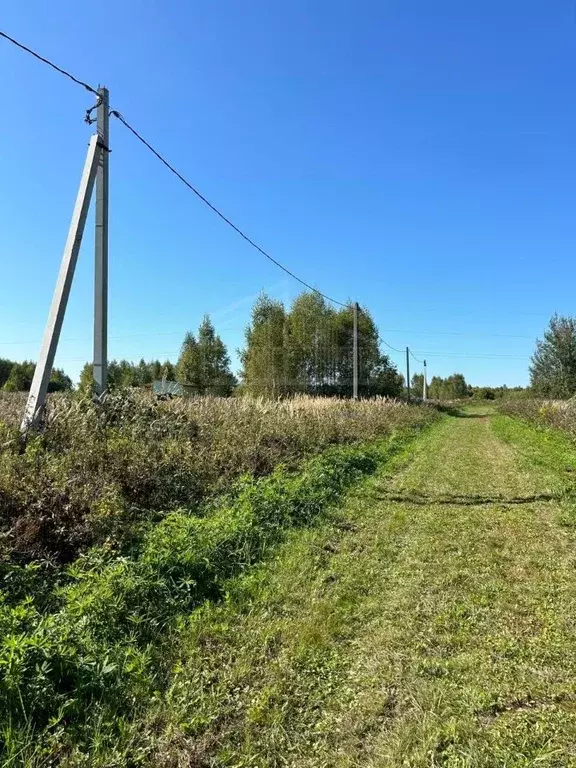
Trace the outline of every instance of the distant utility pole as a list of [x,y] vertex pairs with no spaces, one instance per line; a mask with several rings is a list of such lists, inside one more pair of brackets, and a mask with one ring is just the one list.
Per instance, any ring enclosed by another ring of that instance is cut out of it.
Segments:
[[359,307],[357,302],[354,302],[353,309],[353,399],[358,400],[358,321],[358,317]]
[[409,357],[410,353],[408,347],[406,347],[406,359],[407,381],[407,398],[409,402],[411,398],[410,377],[410,366]]
[[426,401],[427,399],[427,363],[425,359],[423,362],[424,369],[423,378],[423,400]]
[[98,135],[93,135],[90,141],[69,230],[40,352],[28,397],[20,430],[24,433],[36,422],[42,411],[44,405],[55,356],[80,248],[101,150]]
[[99,396],[106,392],[108,375],[108,352],[107,348],[108,326],[108,212],[109,190],[109,90],[101,86],[98,90],[99,99],[97,109],[97,132],[101,148],[96,178],[95,227],[95,266],[93,376],[95,394]]

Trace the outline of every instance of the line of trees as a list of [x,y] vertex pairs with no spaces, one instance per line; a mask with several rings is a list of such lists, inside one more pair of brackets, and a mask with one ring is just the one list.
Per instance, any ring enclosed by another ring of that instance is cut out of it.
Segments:
[[[146,386],[156,379],[178,380],[199,394],[229,395],[236,391],[272,397],[287,396],[298,393],[332,396],[348,396],[352,389],[353,310],[350,306],[335,310],[318,293],[306,291],[296,298],[289,308],[264,294],[255,302],[245,337],[245,346],[239,353],[241,364],[240,385],[231,371],[229,354],[208,316],[203,319],[196,336],[187,332],[177,363],[113,361],[109,368],[110,386]],[[530,368],[530,388],[514,387],[471,387],[460,372],[444,378],[435,375],[428,384],[429,399],[454,400],[469,398],[493,400],[498,398],[537,395],[562,399],[576,395],[576,318],[553,315],[542,339],[537,341]],[[359,394],[364,397],[379,395],[398,396],[404,392],[404,379],[386,354],[380,348],[377,328],[368,310],[364,307],[359,314]],[[29,388],[35,364],[0,361],[0,386],[10,391]],[[54,370],[52,390],[71,388],[71,380],[60,370]],[[412,376],[411,390],[414,397],[423,398],[423,373]],[[92,370],[88,364],[82,374],[81,387],[91,386]]]
[[[31,361],[16,362],[4,358],[0,358],[0,390],[7,392],[13,392],[28,391],[31,385],[35,369],[35,363]],[[71,390],[73,386],[72,380],[65,373],[62,369],[53,369],[48,387],[48,392]]]
[[509,387],[505,385],[497,387],[473,387],[469,385],[470,396],[476,399],[485,400],[494,400],[503,398],[510,399],[515,399],[532,396],[529,388],[519,386],[517,387]]
[[[174,380],[175,374],[175,366],[168,360],[162,363],[158,360],[146,361],[142,358],[137,364],[123,359],[109,361],[108,368],[108,384],[110,389],[150,386],[154,380],[163,379]],[[79,386],[80,391],[85,394],[93,390],[93,367],[91,363],[86,363],[81,372]]]
[[[436,400],[453,400],[466,398],[471,395],[470,388],[465,379],[464,375],[460,373],[455,373],[445,378],[434,375],[428,385],[428,398]],[[412,392],[415,397],[423,397],[423,383],[424,379],[423,374],[415,374],[412,379]]]
[[[457,400],[469,398],[481,400],[493,400],[501,398],[520,397],[525,396],[530,393],[526,388],[501,386],[497,387],[488,387],[472,386],[466,382],[464,375],[460,373],[455,373],[445,378],[434,376],[428,385],[428,398],[435,400]],[[423,374],[415,374],[411,381],[411,388],[413,396],[419,398],[423,398],[423,386],[424,378]]]
[[[108,385],[110,389],[151,386],[155,380],[177,381],[186,385],[195,393],[201,395],[209,394],[223,396],[231,395],[238,383],[230,368],[230,360],[225,344],[217,334],[209,317],[205,316],[201,323],[196,336],[189,331],[185,336],[176,366],[168,360],[162,363],[158,360],[146,361],[142,358],[137,364],[124,360],[111,360],[108,367]],[[86,363],[81,373],[79,388],[84,393],[91,392],[93,385],[93,367],[91,363]]]
[[[329,396],[349,396],[352,390],[353,368],[353,311],[350,306],[335,310],[319,295],[313,292],[306,292],[297,297],[289,308],[265,295],[261,295],[252,309],[250,323],[245,333],[245,346],[239,353],[241,364],[240,385],[232,372],[229,352],[208,316],[204,317],[196,334],[188,332],[185,336],[177,363],[141,360],[136,363],[125,360],[109,361],[108,383],[109,389],[151,386],[154,380],[179,381],[195,394],[227,396],[236,391],[275,398],[299,393]],[[358,317],[359,374],[359,395],[365,397],[378,395],[397,396],[403,394],[404,380],[386,354],[380,350],[377,328],[368,310],[363,308]],[[6,360],[5,377],[1,378],[4,369],[0,366],[0,382],[11,391],[29,389],[34,370],[34,363],[15,364]],[[93,366],[87,362],[81,372],[79,388],[84,394],[93,390]],[[52,389],[71,389],[72,381],[61,371],[54,371]]]
[[[353,366],[353,311],[351,307],[333,308],[316,292],[304,292],[288,307],[264,294],[255,302],[245,334],[244,348],[239,353],[241,368],[238,381],[232,371],[229,352],[209,317],[205,316],[196,333],[186,333],[177,362],[112,360],[109,364],[109,387],[113,388],[150,386],[156,380],[178,381],[197,394],[230,395],[237,392],[274,397],[288,396],[299,393],[329,396],[349,396],[352,390]],[[460,372],[444,378],[435,375],[428,384],[429,399],[453,400],[471,397],[479,399],[526,396],[531,393],[547,397],[566,398],[576,394],[576,318],[553,315],[542,340],[538,340],[530,369],[531,389],[500,387],[471,387]],[[361,397],[402,395],[405,390],[404,379],[390,359],[380,348],[377,328],[369,311],[363,307],[359,314],[359,393]],[[0,389],[11,392],[26,391],[30,388],[35,366],[33,361],[17,362],[0,358]],[[48,391],[71,390],[73,383],[62,369],[54,369]],[[87,362],[81,373],[80,390],[87,393],[92,387],[92,365]],[[417,373],[411,378],[411,392],[416,399],[423,397],[423,374]]]
[[203,319],[198,330],[197,338],[190,332],[186,334],[176,368],[176,379],[181,383],[193,388],[193,392],[202,395],[230,396],[237,385],[237,381],[230,367],[230,359],[226,346],[222,340],[216,333],[210,318],[206,315]]
[[[150,386],[154,380],[178,381],[198,394],[229,395],[236,391],[272,397],[288,396],[297,393],[332,396],[349,396],[352,390],[353,311],[351,307],[333,309],[319,294],[306,291],[296,298],[289,307],[263,294],[255,303],[245,335],[245,346],[239,353],[241,363],[240,384],[232,372],[229,353],[208,316],[204,317],[196,334],[186,333],[177,362],[111,360],[109,364],[109,387],[113,388]],[[537,341],[530,368],[530,388],[471,387],[460,372],[444,378],[435,375],[428,384],[428,395],[430,399],[451,400],[467,398],[488,399],[534,395],[562,399],[576,395],[576,317],[553,315],[542,339]],[[380,348],[377,328],[368,310],[364,307],[359,314],[359,394],[364,397],[379,395],[398,396],[404,392],[404,379],[389,358]],[[29,391],[34,373],[34,361],[17,362],[0,357],[0,390],[8,392]],[[73,389],[72,379],[61,369],[53,369],[48,391],[64,391]],[[92,390],[92,365],[88,362],[82,370],[79,387],[84,393]],[[410,379],[413,397],[423,398],[423,374],[417,373]]]
[[[308,292],[297,297],[288,310],[282,302],[261,295],[253,307],[250,324],[245,333],[245,348],[240,352],[242,389],[250,394],[276,397],[302,393],[313,395],[348,396],[352,389],[353,367],[353,310],[349,307],[334,310],[319,294]],[[402,393],[404,381],[387,355],[380,350],[377,328],[368,310],[363,307],[358,319],[359,359],[359,395],[366,397],[378,395],[396,396]]]

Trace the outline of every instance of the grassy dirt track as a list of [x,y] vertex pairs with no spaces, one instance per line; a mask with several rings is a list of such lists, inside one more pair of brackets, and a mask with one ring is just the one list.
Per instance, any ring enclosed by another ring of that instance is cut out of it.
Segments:
[[464,767],[576,766],[576,516],[572,494],[576,472],[576,449],[566,438],[481,409],[471,410],[459,417],[448,417],[426,432],[378,476],[369,480],[322,526],[294,533],[273,558],[231,584],[227,601],[198,611],[183,635],[170,690],[117,749],[117,764],[123,764],[121,753],[135,757],[143,746],[143,733],[155,733],[151,763],[169,766],[376,766],[384,768],[437,766]]

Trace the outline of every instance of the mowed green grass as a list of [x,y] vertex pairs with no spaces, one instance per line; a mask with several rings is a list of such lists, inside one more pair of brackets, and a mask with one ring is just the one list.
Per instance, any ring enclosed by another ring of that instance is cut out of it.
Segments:
[[181,631],[168,692],[159,695],[121,740],[93,744],[89,765],[221,766],[464,767],[576,766],[576,521],[573,494],[576,471],[576,448],[562,435],[538,430],[479,408],[438,423],[359,490],[322,526],[293,533],[270,560],[230,583],[226,601],[197,610]]

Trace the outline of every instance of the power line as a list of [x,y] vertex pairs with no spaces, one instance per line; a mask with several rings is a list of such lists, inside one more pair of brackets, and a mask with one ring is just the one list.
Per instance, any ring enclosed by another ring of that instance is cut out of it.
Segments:
[[52,62],[0,30],[0,36],[26,52],[30,54],[42,62],[48,65],[61,74],[65,76],[74,82],[80,85],[90,92],[98,96],[98,91],[87,83],[77,78],[69,72],[63,69]]
[[[128,123],[118,110],[111,110],[110,114],[117,118],[123,125],[204,203],[249,244],[270,261],[302,285],[334,304],[344,307],[349,305],[334,299],[315,288],[299,277],[259,246],[203,195],[172,165],[134,128]],[[77,78],[70,73],[8,35],[0,30],[0,35],[15,45],[94,94],[99,97],[98,91],[83,81]],[[91,118],[87,112],[87,122]]]
[[348,305],[332,298],[301,279],[257,244],[226,216],[214,205],[197,189],[146,140],[133,128],[117,110],[112,110],[110,114],[115,117],[162,163],[178,178],[203,202],[239,235],[261,254],[291,277],[310,290],[335,304],[346,308]]
[[473,338],[504,338],[533,340],[535,336],[523,335],[516,335],[496,333],[481,333],[477,334],[465,332],[453,332],[441,331],[394,329],[381,329],[387,333],[396,333],[437,336],[441,335],[466,337]]
[[392,350],[400,354],[404,354],[405,350],[401,350],[394,347],[388,343],[383,339],[379,340],[386,346]]
[[494,354],[490,353],[482,354],[454,353],[450,352],[446,353],[438,352],[426,352],[426,357],[466,358],[475,359],[499,359],[522,360],[526,361],[530,359],[529,357],[525,357],[502,354]]
[[411,350],[409,350],[409,352],[413,359],[420,364],[424,364],[424,361],[417,358]]
[[[178,331],[151,331],[117,335],[111,335],[107,338],[111,340],[123,340],[135,338],[143,338],[163,336],[184,336],[186,332],[185,328]],[[37,344],[38,339],[33,340],[23,341],[11,340],[13,341],[1,341],[0,346],[13,345],[20,345],[24,346]],[[84,336],[82,337],[65,337],[60,339],[61,342],[85,342],[90,340],[92,336]],[[243,332],[246,326],[227,326],[218,328],[218,332],[228,331],[239,332]]]

